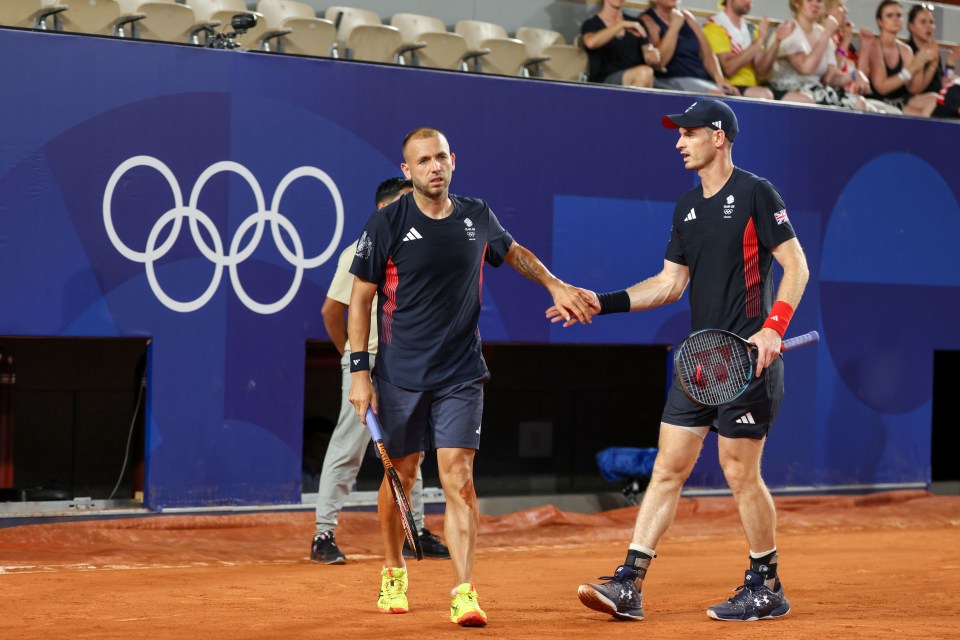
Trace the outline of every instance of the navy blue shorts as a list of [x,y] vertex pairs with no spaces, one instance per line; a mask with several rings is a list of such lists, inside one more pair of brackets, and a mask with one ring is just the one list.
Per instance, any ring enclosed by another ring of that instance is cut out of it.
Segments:
[[407,390],[396,386],[374,375],[373,379],[377,394],[378,418],[387,452],[392,457],[400,457],[435,448],[456,448],[479,449],[483,408],[483,378],[428,391]]
[[784,395],[783,359],[779,356],[759,377],[752,380],[746,391],[731,403],[718,407],[704,407],[693,402],[683,394],[677,377],[673,376],[673,381],[662,416],[662,422],[683,427],[709,427],[723,437],[761,439],[767,435],[779,411]]

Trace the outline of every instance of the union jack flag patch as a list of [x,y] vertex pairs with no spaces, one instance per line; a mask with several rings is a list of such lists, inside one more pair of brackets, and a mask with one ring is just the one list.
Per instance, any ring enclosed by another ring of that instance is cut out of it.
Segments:
[[786,209],[774,213],[774,217],[777,224],[780,225],[786,222],[789,222]]

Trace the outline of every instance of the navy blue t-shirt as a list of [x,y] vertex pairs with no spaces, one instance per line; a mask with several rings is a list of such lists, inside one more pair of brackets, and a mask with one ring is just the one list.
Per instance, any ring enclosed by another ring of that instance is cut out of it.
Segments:
[[669,261],[689,267],[691,322],[693,330],[709,328],[725,329],[746,338],[760,330],[772,307],[774,299],[772,261],[772,249],[796,235],[788,217],[782,197],[771,182],[735,167],[731,177],[719,192],[708,198],[703,197],[702,187],[698,186],[682,196],[675,207],[669,243],[664,257]]
[[482,356],[478,325],[482,291],[482,268],[484,260],[497,268],[502,264],[513,240],[484,201],[450,195],[455,211],[445,219],[437,220],[422,214],[411,192],[372,215],[359,241],[350,273],[378,286],[379,346],[374,375],[399,387],[412,390],[431,390],[485,377],[488,371]]

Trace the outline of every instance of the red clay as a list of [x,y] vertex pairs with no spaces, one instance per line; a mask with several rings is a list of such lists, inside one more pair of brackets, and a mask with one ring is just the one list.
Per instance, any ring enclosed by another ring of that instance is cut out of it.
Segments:
[[[565,513],[548,506],[499,518],[482,517],[474,581],[490,623],[483,629],[461,629],[448,621],[452,574],[449,561],[410,562],[409,614],[383,616],[375,608],[381,563],[380,538],[375,513],[345,513],[336,535],[350,562],[341,566],[318,565],[307,560],[313,528],[311,513],[184,517],[172,516],[25,526],[0,530],[0,601],[3,638],[188,638],[192,640],[262,638],[421,638],[477,636],[520,639],[549,638],[743,638],[760,632],[778,638],[859,639],[901,638],[960,639],[960,497],[935,497],[923,492],[896,492],[859,497],[779,498],[781,575],[793,609],[785,618],[745,625],[708,620],[704,608],[730,596],[742,578],[747,551],[730,498],[683,499],[675,525],[661,544],[644,588],[646,620],[636,623],[618,622],[582,607],[576,594],[578,584],[612,572],[624,557],[636,509],[624,509],[593,515]],[[442,516],[428,516],[427,527],[442,533]]]

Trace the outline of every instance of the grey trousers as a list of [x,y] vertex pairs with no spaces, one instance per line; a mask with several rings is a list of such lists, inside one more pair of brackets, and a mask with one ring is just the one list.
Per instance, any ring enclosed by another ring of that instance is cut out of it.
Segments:
[[[365,453],[371,440],[367,427],[361,422],[348,398],[352,379],[349,369],[350,350],[347,350],[341,359],[342,385],[341,406],[337,424],[332,434],[325,456],[321,473],[316,506],[316,533],[333,530],[337,526],[339,513],[355,482]],[[424,512],[422,493],[422,474],[418,471],[417,479],[410,496],[414,518],[418,530],[423,528]],[[371,369],[375,361],[375,356],[370,356]],[[421,452],[421,464],[424,457]]]

